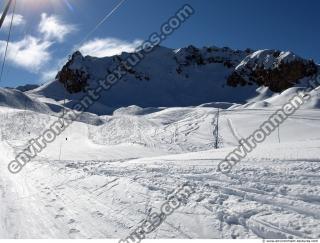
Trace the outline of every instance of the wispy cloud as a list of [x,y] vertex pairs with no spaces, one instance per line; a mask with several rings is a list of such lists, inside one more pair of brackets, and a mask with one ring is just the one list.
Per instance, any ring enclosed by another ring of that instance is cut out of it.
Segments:
[[[19,14],[15,14],[14,17],[13,22],[13,26],[21,26],[25,24],[26,22],[23,16]],[[3,28],[8,28],[10,25],[12,17],[12,14],[8,14],[3,24]],[[1,16],[3,14],[1,13],[0,13]]]
[[[51,55],[49,49],[52,44],[52,42],[42,40],[38,38],[30,36],[26,36],[26,37],[19,41],[15,42],[10,42],[7,55],[7,60],[16,66],[21,67],[31,72],[37,72],[51,59]],[[5,49],[6,43],[5,41],[0,41],[0,53],[4,53]]]
[[85,43],[80,47],[78,49],[85,55],[89,55],[97,57],[113,56],[114,55],[120,54],[123,52],[133,52],[142,42],[142,40],[135,40],[131,42],[126,41],[115,38],[106,38],[102,39],[96,39],[89,41]]
[[45,40],[63,42],[64,38],[69,34],[75,31],[76,29],[75,25],[68,24],[62,21],[58,16],[54,15],[49,16],[45,13],[42,13],[41,17],[41,21],[40,21],[38,30],[43,36]]

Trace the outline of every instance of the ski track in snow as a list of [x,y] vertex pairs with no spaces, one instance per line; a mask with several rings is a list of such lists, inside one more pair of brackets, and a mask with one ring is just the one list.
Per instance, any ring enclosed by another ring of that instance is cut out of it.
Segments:
[[[237,110],[220,113],[220,135],[223,142],[220,149],[214,150],[214,123],[217,110],[213,108],[170,108],[154,113],[138,116],[125,114],[103,118],[105,122],[99,126],[76,122],[62,135],[18,174],[14,176],[8,172],[7,165],[17,153],[24,149],[29,139],[40,135],[43,130],[57,118],[33,112],[22,113],[18,110],[1,110],[0,118],[2,123],[0,191],[1,204],[0,215],[0,238],[122,238],[128,236],[152,211],[157,212],[174,189],[188,181],[196,184],[196,191],[187,204],[176,211],[154,232],[147,236],[151,238],[320,238],[320,161],[319,157],[320,137],[318,118],[320,114],[318,110],[302,110],[290,118],[281,128],[282,144],[277,144],[277,134],[273,134],[251,154],[234,168],[228,176],[217,172],[217,165],[237,144],[241,136],[247,137],[273,112],[269,110]],[[58,155],[62,144],[61,161]]]
[[240,142],[243,138],[239,135],[233,124],[232,120],[229,118],[226,120],[228,121],[228,125],[230,129],[232,134],[238,143],[239,145],[240,143]]

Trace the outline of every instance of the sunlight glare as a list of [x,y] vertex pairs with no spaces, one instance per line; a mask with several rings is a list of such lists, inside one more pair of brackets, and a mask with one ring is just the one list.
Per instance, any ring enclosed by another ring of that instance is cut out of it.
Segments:
[[25,11],[31,11],[31,12],[44,10],[45,9],[50,9],[56,11],[67,8],[68,10],[72,10],[72,6],[69,2],[68,0],[17,0],[17,4],[19,4],[21,9],[22,9]]

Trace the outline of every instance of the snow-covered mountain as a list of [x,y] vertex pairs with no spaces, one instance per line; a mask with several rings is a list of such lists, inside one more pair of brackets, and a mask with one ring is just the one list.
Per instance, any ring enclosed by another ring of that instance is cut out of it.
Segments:
[[302,79],[309,79],[317,73],[319,68],[313,61],[303,59],[293,53],[274,50],[265,50],[255,51],[248,49],[244,51],[227,48],[205,47],[200,49],[192,46],[175,50],[163,47],[156,47],[154,51],[149,54],[136,66],[129,70],[122,63],[133,53],[124,53],[116,56],[100,58],[88,56],[84,57],[80,52],[75,52],[70,59],[58,74],[57,79],[31,92],[33,94],[59,100],[66,98],[70,101],[78,99],[85,94],[85,89],[97,87],[97,80],[105,80],[107,75],[119,66],[128,74],[109,91],[105,93],[96,105],[92,108],[92,112],[105,115],[108,108],[117,108],[125,106],[136,105],[142,107],[156,107],[191,106],[214,102],[223,102],[244,104],[261,95],[261,87],[268,87],[264,94],[268,94],[268,98],[276,92],[281,92],[298,84]]
[[30,97],[26,94],[20,91],[13,89],[0,89],[0,106],[5,107],[17,109],[25,109],[37,112],[41,112],[46,113],[50,112],[51,110],[47,105],[40,101],[36,99]]

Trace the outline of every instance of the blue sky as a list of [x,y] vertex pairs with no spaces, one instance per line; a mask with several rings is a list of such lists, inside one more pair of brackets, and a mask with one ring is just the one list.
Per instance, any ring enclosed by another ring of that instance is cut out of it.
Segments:
[[[227,46],[237,49],[244,49],[248,47],[255,49],[270,49],[291,50],[304,57],[311,58],[320,64],[320,39],[319,26],[320,0],[312,0],[213,0],[128,0],[95,32],[84,42],[80,44],[83,39],[105,15],[109,12],[118,4],[120,0],[17,0],[17,8],[11,42],[8,53],[8,58],[0,86],[8,86],[13,87],[27,83],[42,83],[52,78],[65,59],[75,48],[81,46],[82,51],[98,56],[111,55],[124,50],[128,51],[133,50],[139,41],[145,39],[152,33],[159,30],[162,23],[175,13],[183,4],[188,3],[195,9],[196,14],[162,44],[166,46],[174,48],[182,47],[192,44],[199,47],[214,45],[223,47]],[[4,29],[0,31],[0,52],[2,60],[8,28],[9,18],[7,18]],[[6,1],[1,0],[2,10]]]

